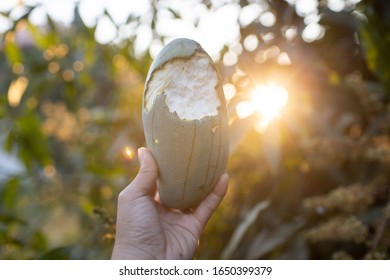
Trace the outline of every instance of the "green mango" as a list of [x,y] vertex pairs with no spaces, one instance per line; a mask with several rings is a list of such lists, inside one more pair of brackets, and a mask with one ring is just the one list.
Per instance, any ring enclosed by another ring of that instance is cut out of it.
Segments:
[[211,58],[197,42],[189,39],[179,38],[166,45],[157,56],[151,66],[146,80],[143,101],[143,124],[147,145],[156,160],[159,170],[159,177],[157,184],[161,201],[167,208],[187,209],[196,207],[213,189],[220,177],[225,171],[229,155],[229,130],[227,109],[220,76]]

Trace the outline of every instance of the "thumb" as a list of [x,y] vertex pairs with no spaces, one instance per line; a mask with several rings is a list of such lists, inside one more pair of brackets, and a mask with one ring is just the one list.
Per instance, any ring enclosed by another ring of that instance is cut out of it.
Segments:
[[128,187],[126,187],[131,193],[132,198],[135,199],[149,194],[155,186],[158,176],[158,168],[155,160],[153,156],[149,150],[145,148],[139,148],[138,151],[138,156],[140,164],[140,168],[137,175]]

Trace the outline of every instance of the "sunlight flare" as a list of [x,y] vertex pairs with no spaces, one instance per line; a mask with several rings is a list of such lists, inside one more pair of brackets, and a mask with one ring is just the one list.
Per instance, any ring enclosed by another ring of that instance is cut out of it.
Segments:
[[237,104],[236,108],[237,116],[241,119],[247,118],[256,112],[261,116],[257,124],[255,125],[257,129],[264,129],[274,118],[279,116],[281,111],[286,105],[288,101],[288,93],[286,89],[278,85],[272,84],[257,86],[251,93],[249,100],[243,101]]
[[272,119],[279,115],[283,107],[287,104],[288,98],[288,93],[286,89],[280,86],[275,85],[271,84],[272,85],[257,86],[253,91],[251,95],[252,103],[254,104],[255,110],[261,114],[265,119]]
[[126,146],[123,150],[123,156],[128,160],[132,160],[135,156],[135,152],[134,148],[130,147],[131,146]]
[[27,78],[23,76],[22,76],[17,79],[13,81],[12,82],[9,87],[8,94],[8,102],[11,107],[15,107],[19,105],[20,102],[23,95],[24,94],[29,82]]

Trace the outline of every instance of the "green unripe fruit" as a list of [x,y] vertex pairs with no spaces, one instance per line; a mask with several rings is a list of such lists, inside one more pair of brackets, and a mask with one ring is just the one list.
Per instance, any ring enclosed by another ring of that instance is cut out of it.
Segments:
[[145,86],[143,105],[143,123],[147,144],[155,158],[159,169],[158,189],[162,203],[169,208],[186,209],[197,206],[212,190],[220,177],[225,171],[229,152],[228,129],[228,115],[220,76],[212,60],[197,42],[187,39],[176,39],[165,46],[155,59],[149,71]]

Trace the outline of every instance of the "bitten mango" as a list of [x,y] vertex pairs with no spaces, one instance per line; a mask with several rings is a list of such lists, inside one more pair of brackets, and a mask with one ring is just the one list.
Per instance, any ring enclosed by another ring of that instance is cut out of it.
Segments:
[[145,85],[143,100],[143,124],[147,145],[154,156],[159,169],[158,189],[162,203],[168,208],[186,209],[195,207],[210,193],[221,176],[225,171],[229,155],[229,137],[228,114],[220,76],[211,58],[198,43],[189,39],[181,38],[172,41],[164,47],[154,60],[149,71]]

